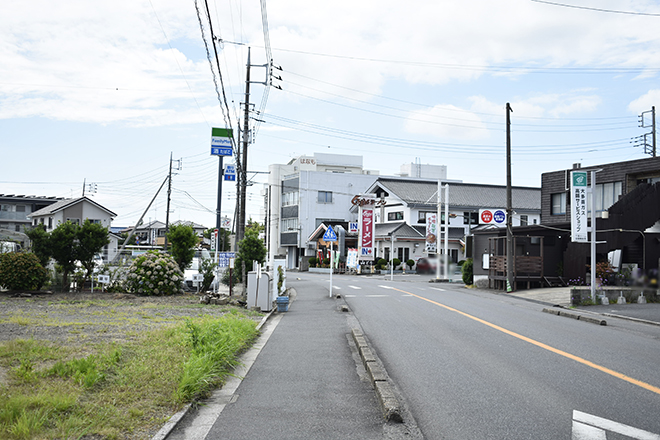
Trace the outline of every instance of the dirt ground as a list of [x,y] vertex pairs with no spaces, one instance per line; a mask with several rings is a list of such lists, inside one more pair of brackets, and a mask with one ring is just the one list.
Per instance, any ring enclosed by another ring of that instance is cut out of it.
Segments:
[[75,293],[34,293],[17,295],[16,293],[0,292],[0,341],[31,338],[69,344],[87,344],[106,341],[129,341],[141,332],[174,323],[184,317],[197,317],[206,315],[219,317],[228,311],[226,306],[200,304],[200,296],[196,294],[156,297],[141,297],[128,294],[91,292]]

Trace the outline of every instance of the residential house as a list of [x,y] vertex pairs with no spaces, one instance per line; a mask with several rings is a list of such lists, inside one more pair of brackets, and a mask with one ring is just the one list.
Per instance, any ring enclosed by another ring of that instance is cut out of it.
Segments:
[[[51,232],[59,225],[68,221],[74,224],[81,225],[86,220],[99,224],[110,231],[111,223],[116,214],[99,204],[93,200],[86,197],[69,199],[63,199],[35,211],[28,215],[32,222],[33,227],[40,224],[45,226],[47,232]],[[119,237],[114,234],[109,234],[110,243],[103,250],[103,256],[105,261],[112,260],[117,251],[117,246]]]

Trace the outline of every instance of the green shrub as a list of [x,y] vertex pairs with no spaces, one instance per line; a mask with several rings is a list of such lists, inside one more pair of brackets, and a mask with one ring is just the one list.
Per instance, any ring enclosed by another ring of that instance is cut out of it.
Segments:
[[42,266],[38,257],[34,254],[30,252],[13,252],[9,253],[0,254],[0,285],[10,290],[39,290],[48,279],[48,271]]
[[308,260],[309,267],[316,267],[318,261],[317,258],[313,257]]
[[397,258],[392,259],[393,267],[395,269],[400,266],[401,262],[402,261]]
[[376,270],[381,270],[385,267],[387,266],[388,262],[387,260],[383,259],[379,259],[376,264]]
[[415,261],[412,259],[408,259],[406,262],[406,263],[408,267],[408,268],[412,268],[415,264]]
[[135,259],[129,268],[127,279],[127,290],[136,294],[146,296],[164,296],[183,293],[182,288],[183,275],[178,265],[170,255],[161,252],[155,251],[149,251]]
[[473,259],[469,258],[463,263],[462,268],[462,270],[461,268],[463,282],[467,285],[472,285],[473,283]]

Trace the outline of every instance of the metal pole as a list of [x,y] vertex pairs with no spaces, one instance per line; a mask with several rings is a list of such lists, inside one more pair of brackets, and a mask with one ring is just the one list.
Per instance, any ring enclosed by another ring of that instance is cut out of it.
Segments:
[[436,237],[438,238],[436,241],[436,254],[437,258],[436,267],[436,279],[440,279],[440,251],[439,247],[440,227],[442,225],[441,220],[442,219],[441,215],[442,211],[441,206],[441,193],[442,185],[440,180],[438,180],[437,197],[437,216],[436,229],[437,233]]
[[393,281],[393,264],[394,244],[394,232],[392,232],[391,235],[391,249],[390,256],[391,276],[391,281]]
[[507,173],[506,182],[506,191],[507,203],[506,212],[507,216],[506,225],[507,232],[506,239],[507,246],[506,253],[507,285],[507,292],[515,290],[514,271],[513,272],[514,260],[514,256],[512,230],[512,199],[511,176],[511,129],[510,114],[513,110],[508,102],[506,105],[506,166]]
[[445,213],[445,221],[444,228],[445,232],[444,237],[444,279],[447,280],[449,279],[448,272],[449,268],[448,245],[449,236],[448,238],[449,224],[449,206],[448,199],[449,185],[446,183],[444,187],[445,191],[444,199]]
[[655,106],[652,106],[652,151],[653,157],[656,157],[656,135],[655,114]]
[[596,170],[591,170],[591,197],[590,195],[591,202],[591,241],[590,245],[591,261],[590,282],[592,303],[596,303],[595,285],[596,263],[596,219],[595,192]]
[[333,276],[333,245],[334,241],[331,241],[330,258],[330,280],[329,297],[332,298],[333,282],[332,280]]

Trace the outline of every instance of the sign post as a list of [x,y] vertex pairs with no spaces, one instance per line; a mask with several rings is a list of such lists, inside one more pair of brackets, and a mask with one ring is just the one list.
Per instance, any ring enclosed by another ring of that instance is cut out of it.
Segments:
[[331,225],[329,225],[328,228],[323,236],[323,240],[331,243],[330,254],[330,279],[329,296],[331,299],[332,295],[333,285],[332,280],[334,268],[333,247],[334,242],[337,241],[337,236],[333,229]]

